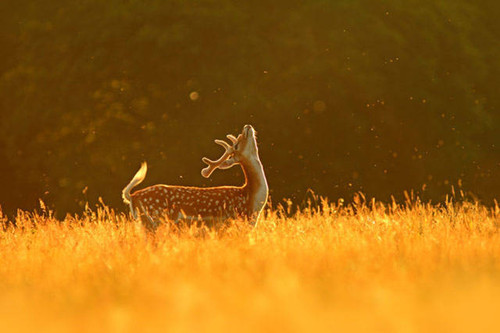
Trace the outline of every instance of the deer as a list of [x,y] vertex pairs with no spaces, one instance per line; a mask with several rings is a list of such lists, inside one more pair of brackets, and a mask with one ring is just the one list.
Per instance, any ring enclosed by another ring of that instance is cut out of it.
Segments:
[[157,184],[137,191],[131,194],[131,190],[145,179],[147,171],[147,165],[145,161],[126,187],[122,190],[122,198],[129,207],[134,220],[140,217],[147,229],[155,230],[161,222],[161,218],[178,223],[182,221],[199,221],[206,224],[240,218],[246,220],[253,227],[257,226],[258,220],[267,201],[269,189],[263,167],[259,157],[255,129],[250,125],[245,125],[241,133],[236,137],[231,134],[226,135],[232,145],[223,140],[216,139],[215,143],[223,147],[225,151],[221,157],[215,161],[203,156],[202,161],[208,166],[201,170],[202,177],[208,178],[217,169],[225,170],[237,165],[241,166],[245,180],[242,186],[199,187]]

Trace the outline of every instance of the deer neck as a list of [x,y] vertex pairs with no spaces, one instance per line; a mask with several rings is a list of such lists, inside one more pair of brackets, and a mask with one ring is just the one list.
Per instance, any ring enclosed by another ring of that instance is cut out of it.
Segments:
[[245,178],[245,183],[244,188],[249,200],[248,199],[249,208],[249,214],[260,213],[267,200],[268,192],[268,186],[261,161],[258,156],[257,156],[247,160],[241,161],[241,165]]

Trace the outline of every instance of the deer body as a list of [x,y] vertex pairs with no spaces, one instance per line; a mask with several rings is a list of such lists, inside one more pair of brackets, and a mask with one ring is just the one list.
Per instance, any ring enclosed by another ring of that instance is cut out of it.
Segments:
[[251,126],[246,125],[237,139],[231,135],[226,136],[233,142],[233,146],[229,146],[226,142],[219,140],[215,141],[226,149],[225,153],[218,161],[212,161],[206,158],[202,160],[210,166],[202,170],[202,175],[207,178],[217,168],[226,169],[238,164],[242,167],[245,178],[245,183],[242,187],[230,186],[211,187],[207,188],[164,185],[154,185],[130,194],[131,189],[142,182],[146,175],[147,167],[145,162],[132,180],[123,191],[123,200],[129,205],[134,218],[140,216],[145,224],[149,227],[156,227],[160,217],[165,217],[170,220],[176,221],[185,220],[198,220],[209,222],[241,217],[248,220],[252,225],[256,225],[259,216],[267,200],[268,192],[268,187],[263,168],[259,158],[255,136],[255,132]]

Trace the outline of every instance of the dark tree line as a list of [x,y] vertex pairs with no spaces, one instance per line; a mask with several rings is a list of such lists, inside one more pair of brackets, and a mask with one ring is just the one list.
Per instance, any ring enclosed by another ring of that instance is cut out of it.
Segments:
[[349,197],[359,190],[383,200],[406,189],[417,189],[423,198],[438,201],[458,183],[486,203],[497,197],[500,186],[500,92],[500,29],[497,20],[500,4],[494,0],[390,1],[234,1],[87,0],[75,2],[57,1],[8,1],[0,4],[0,203],[6,211],[35,207],[40,197],[60,212],[78,212],[86,201],[95,202],[100,195],[110,205],[121,208],[120,192],[144,159],[151,165],[145,185],[156,183],[200,185],[240,184],[242,177],[239,170],[216,172],[208,182],[200,176],[201,156],[218,157],[220,151],[212,139],[240,131],[245,122],[253,124],[259,133],[260,151],[275,202],[286,196],[300,202],[308,187],[331,198]]

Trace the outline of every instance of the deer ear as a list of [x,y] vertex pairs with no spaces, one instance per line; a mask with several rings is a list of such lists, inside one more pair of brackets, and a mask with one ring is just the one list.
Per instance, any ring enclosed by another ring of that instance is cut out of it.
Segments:
[[238,160],[237,162],[234,157],[231,157],[223,162],[217,167],[220,169],[228,169],[232,167],[237,164],[238,164]]

